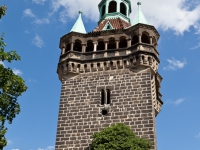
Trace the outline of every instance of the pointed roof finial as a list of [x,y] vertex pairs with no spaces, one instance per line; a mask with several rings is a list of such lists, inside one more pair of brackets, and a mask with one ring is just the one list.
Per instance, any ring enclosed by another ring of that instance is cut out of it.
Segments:
[[133,25],[140,23],[144,24],[148,24],[148,23],[145,17],[142,12],[140,7],[142,3],[138,1],[137,3],[138,7],[138,10],[135,17],[133,21]]
[[82,16],[80,15],[82,15],[82,11],[77,12],[79,13],[79,16],[75,23],[70,32],[75,32],[87,34],[86,33],[85,27],[82,20]]
[[82,11],[80,9],[78,13],[81,14],[82,14]]
[[137,5],[139,5],[137,6],[141,5],[141,2],[138,1]]

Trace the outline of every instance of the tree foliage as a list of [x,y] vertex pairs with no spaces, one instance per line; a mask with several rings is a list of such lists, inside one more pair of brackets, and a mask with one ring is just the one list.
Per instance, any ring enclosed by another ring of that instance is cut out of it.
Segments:
[[94,133],[92,137],[93,139],[91,146],[91,150],[150,150],[152,146],[150,141],[149,141],[145,139],[136,137],[136,136],[133,131],[129,127],[122,123],[119,123],[108,127],[97,133]]
[[[27,88],[23,79],[19,76],[14,74],[12,70],[12,69],[5,67],[4,64],[5,61],[10,63],[14,60],[20,60],[20,56],[14,51],[5,52],[5,48],[6,44],[4,41],[4,36],[3,34],[0,38],[0,150],[2,150],[5,145],[7,144],[5,136],[7,129],[5,126],[6,121],[11,124],[13,120],[20,111],[20,106],[17,100],[17,98],[22,95],[21,94],[27,90]],[[0,9],[0,18],[2,18],[2,16],[6,14],[6,6],[1,6]]]

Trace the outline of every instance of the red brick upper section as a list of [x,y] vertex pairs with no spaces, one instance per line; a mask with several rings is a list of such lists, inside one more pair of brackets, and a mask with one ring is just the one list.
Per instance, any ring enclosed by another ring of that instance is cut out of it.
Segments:
[[114,18],[116,19],[106,19],[101,22],[93,31],[95,32],[98,31],[102,31],[104,27],[107,23],[109,20],[109,22],[112,26],[114,29],[123,29],[128,27],[132,25],[131,24],[126,22],[126,21],[123,20],[119,18]]

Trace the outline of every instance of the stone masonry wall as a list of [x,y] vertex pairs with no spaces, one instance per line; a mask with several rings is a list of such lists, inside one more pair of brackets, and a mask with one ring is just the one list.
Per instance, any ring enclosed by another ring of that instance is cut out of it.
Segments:
[[[128,69],[123,69],[121,70],[114,70],[88,73],[84,73],[77,76],[73,78],[63,81],[61,93],[60,105],[58,123],[56,142],[56,150],[84,150],[88,148],[90,143],[92,139],[90,138],[93,133],[99,131],[104,128],[109,126],[114,123],[122,122],[131,127],[138,137],[144,137],[150,139],[154,145],[152,150],[156,150],[156,146],[155,141],[156,141],[155,132],[155,117],[153,104],[151,92],[151,74],[150,69],[146,69],[142,71],[131,71]],[[109,113],[106,115],[102,115],[101,94],[101,89],[105,87],[111,90],[111,101]]]

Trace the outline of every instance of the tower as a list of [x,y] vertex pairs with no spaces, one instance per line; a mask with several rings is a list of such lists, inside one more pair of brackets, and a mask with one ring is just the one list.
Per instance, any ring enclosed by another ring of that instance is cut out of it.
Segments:
[[133,25],[131,25],[131,20],[129,16],[131,12],[131,5],[130,0],[102,0],[98,6],[100,12],[98,25],[91,33],[86,33],[84,25],[81,16],[82,12],[79,12],[79,16],[70,33],[69,33],[60,38],[60,48],[62,52],[59,61],[57,71],[60,80],[62,84],[58,122],[56,142],[56,150],[83,150],[88,149],[91,142],[91,135],[112,124],[121,122],[131,127],[138,137],[143,137],[149,139],[153,144],[152,150],[156,150],[156,131],[155,118],[158,114],[161,108],[163,103],[161,99],[160,86],[162,79],[158,72],[158,66],[160,62],[158,57],[157,42],[159,38],[159,34],[154,26],[148,24],[140,8],[141,3],[138,1],[138,11],[133,20]]

